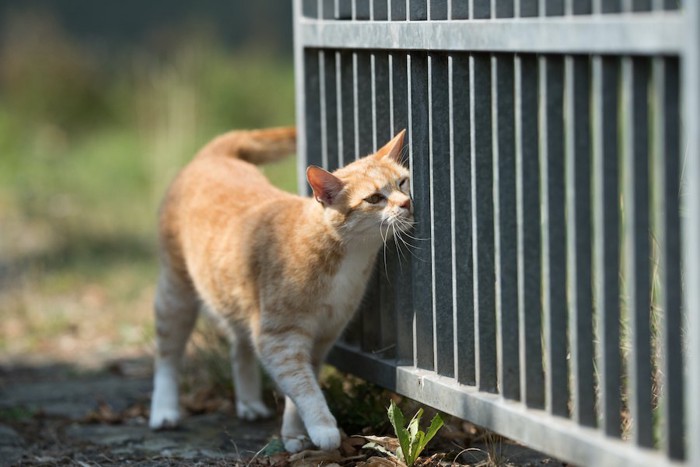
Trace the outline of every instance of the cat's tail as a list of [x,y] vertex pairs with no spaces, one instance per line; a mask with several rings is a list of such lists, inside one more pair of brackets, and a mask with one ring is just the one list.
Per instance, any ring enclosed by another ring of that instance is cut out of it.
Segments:
[[237,130],[226,133],[214,139],[203,149],[203,153],[237,158],[256,165],[263,164],[276,161],[296,152],[296,127],[279,127],[275,128],[252,130]]

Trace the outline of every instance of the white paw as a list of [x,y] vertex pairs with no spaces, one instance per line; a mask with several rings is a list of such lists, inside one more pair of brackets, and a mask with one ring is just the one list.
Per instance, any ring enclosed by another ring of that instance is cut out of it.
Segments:
[[324,451],[330,451],[339,448],[341,441],[341,436],[337,427],[331,426],[318,425],[311,427],[307,430],[312,441],[318,448]]
[[306,435],[299,435],[294,437],[283,437],[283,442],[286,450],[290,453],[296,453],[309,448],[314,445]]
[[240,419],[251,421],[263,418],[270,418],[272,414],[271,410],[266,407],[265,404],[259,401],[248,401],[250,402],[237,401],[236,404],[237,414]]
[[179,422],[180,416],[179,409],[152,408],[149,421],[149,427],[154,430],[168,429],[177,427]]

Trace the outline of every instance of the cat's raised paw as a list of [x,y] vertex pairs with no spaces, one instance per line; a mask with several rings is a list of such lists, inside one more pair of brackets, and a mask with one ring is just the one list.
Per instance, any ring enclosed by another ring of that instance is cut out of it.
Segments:
[[246,402],[242,401],[237,401],[236,404],[237,414],[240,419],[251,421],[266,418],[270,418],[272,414],[271,410],[263,403],[259,401],[250,401]]
[[166,410],[162,409],[160,410],[152,410],[149,421],[149,427],[153,430],[164,430],[176,428],[179,423],[180,415],[178,410]]
[[321,450],[328,451],[339,448],[341,443],[341,436],[338,428],[326,426],[316,426],[308,429],[309,436],[314,444]]
[[310,448],[314,445],[307,436],[303,435],[292,437],[283,437],[284,446],[287,452],[292,453],[296,453],[306,449]]

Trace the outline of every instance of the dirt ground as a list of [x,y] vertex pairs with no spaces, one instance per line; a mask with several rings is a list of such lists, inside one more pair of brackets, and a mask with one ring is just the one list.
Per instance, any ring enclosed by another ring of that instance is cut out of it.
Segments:
[[[84,367],[58,363],[0,364],[0,465],[55,465],[102,466],[125,465],[143,466],[226,465],[274,466],[331,465],[394,465],[375,457],[378,453],[360,449],[367,442],[362,438],[347,437],[340,451],[328,454],[309,451],[296,457],[285,454],[277,437],[280,424],[280,418],[259,422],[241,422],[235,416],[232,405],[218,402],[210,409],[204,404],[185,401],[190,411],[181,428],[170,431],[153,432],[146,427],[151,386],[151,361],[146,358],[128,358],[94,365],[88,371]],[[551,459],[510,443],[475,442],[456,459],[458,452],[456,440],[463,444],[465,434],[447,430],[437,442],[442,451],[424,459],[422,465],[562,465]]]
[[147,428],[147,410],[150,394],[150,361],[139,359],[112,362],[99,369],[90,371],[62,364],[5,367],[0,370],[0,464],[5,465],[219,465],[230,465],[251,457],[267,444],[277,425],[277,420],[241,424],[228,409],[189,416],[183,427],[173,431],[153,432]]

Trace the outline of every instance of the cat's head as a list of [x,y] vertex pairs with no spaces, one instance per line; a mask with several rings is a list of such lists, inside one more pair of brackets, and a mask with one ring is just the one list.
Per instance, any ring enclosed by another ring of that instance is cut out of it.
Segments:
[[315,199],[324,207],[327,217],[345,237],[372,237],[383,239],[409,230],[413,224],[413,205],[410,195],[410,173],[401,163],[405,129],[384,146],[375,153],[355,161],[331,173],[319,167],[311,166],[307,169],[307,178],[313,190]]

